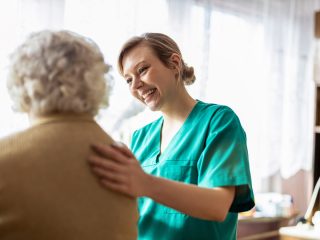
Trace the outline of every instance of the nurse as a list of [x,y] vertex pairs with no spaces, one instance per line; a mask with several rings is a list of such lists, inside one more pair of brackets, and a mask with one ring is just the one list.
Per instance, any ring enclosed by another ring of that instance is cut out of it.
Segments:
[[92,170],[98,177],[104,187],[130,196],[138,198],[140,218],[138,223],[139,235],[139,240],[191,240],[236,239],[238,212],[250,210],[254,205],[245,133],[237,116],[229,107],[205,102],[192,98],[188,93],[184,85],[192,84],[195,79],[193,67],[187,66],[175,41],[168,36],[160,33],[146,33],[140,36],[133,37],[126,42],[120,52],[118,60],[119,71],[127,83],[131,94],[152,110],[161,112],[163,116],[133,133],[130,150],[122,144],[106,145],[94,145],[95,155],[90,156],[89,160]]

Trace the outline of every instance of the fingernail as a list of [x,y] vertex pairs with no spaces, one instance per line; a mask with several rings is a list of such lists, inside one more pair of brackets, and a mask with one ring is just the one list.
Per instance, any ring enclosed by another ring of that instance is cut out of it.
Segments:
[[119,141],[115,141],[117,142],[114,142],[110,145],[117,147],[124,147],[125,145],[125,144]]

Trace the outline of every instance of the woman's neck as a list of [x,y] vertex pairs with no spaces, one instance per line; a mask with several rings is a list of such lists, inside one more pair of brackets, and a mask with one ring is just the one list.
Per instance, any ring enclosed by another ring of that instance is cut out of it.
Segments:
[[169,107],[163,110],[162,112],[164,119],[165,122],[170,123],[183,123],[188,116],[189,114],[192,110],[196,103],[196,100],[194,99],[185,91],[185,93],[183,94],[178,95],[170,102]]
[[182,97],[178,95],[171,101],[170,102],[170,107],[167,108],[166,111],[162,111],[163,117],[164,119],[163,124],[161,130],[161,153],[166,149],[169,143],[174,136],[179,130],[182,126],[186,120],[196,103],[196,99],[195,101],[189,94],[185,94],[184,97]]

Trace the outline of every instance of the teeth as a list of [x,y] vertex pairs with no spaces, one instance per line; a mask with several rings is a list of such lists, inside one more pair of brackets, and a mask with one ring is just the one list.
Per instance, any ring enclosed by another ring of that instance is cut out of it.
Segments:
[[155,89],[151,89],[144,94],[143,95],[142,97],[145,99],[146,98],[151,94],[155,92]]

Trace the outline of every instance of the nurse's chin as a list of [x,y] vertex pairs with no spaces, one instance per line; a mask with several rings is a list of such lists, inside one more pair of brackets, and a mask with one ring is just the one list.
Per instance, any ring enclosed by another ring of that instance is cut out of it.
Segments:
[[150,109],[148,110],[155,111],[160,111],[161,109],[161,105],[159,101],[150,101],[146,102],[145,100],[144,104]]
[[159,104],[148,103],[147,105],[145,102],[146,107],[147,106],[149,110],[154,111],[161,111],[161,108]]

